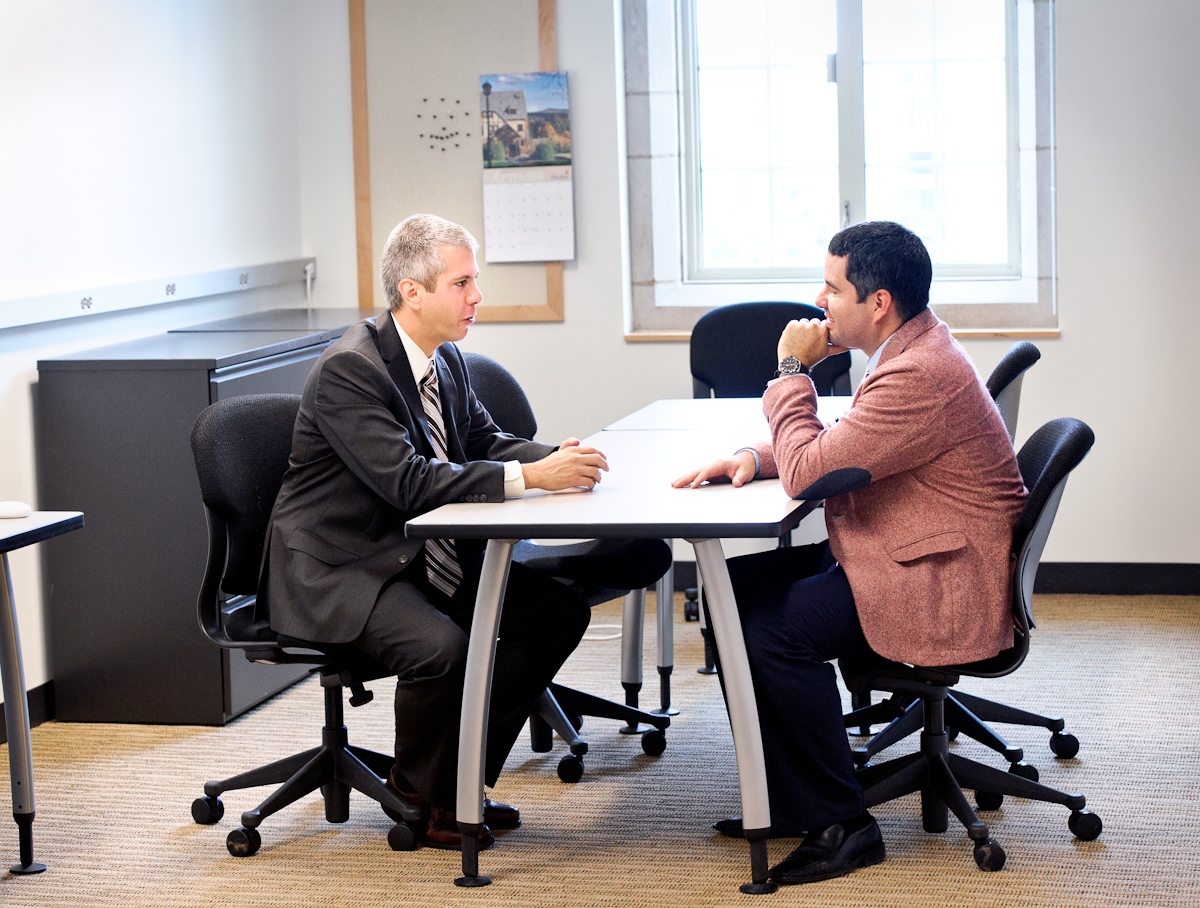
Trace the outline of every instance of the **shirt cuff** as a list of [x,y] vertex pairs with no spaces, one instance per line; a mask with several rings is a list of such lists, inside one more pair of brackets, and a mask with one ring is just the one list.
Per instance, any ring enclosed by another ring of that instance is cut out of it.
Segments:
[[506,499],[513,498],[522,498],[525,493],[525,486],[521,461],[513,461],[504,462],[504,494]]
[[753,455],[755,463],[754,478],[758,478],[761,468],[760,456],[756,449],[752,447],[744,447],[735,451],[735,457],[744,451],[748,451]]

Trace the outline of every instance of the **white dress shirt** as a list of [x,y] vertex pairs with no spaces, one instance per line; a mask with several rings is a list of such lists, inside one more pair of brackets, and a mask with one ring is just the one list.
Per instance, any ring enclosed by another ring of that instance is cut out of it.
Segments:
[[[394,313],[390,313],[405,350],[414,379],[419,389],[420,384],[428,370],[431,359],[423,351],[407,334],[396,319]],[[526,493],[521,462],[513,460],[504,463],[504,488],[505,498],[521,498]]]

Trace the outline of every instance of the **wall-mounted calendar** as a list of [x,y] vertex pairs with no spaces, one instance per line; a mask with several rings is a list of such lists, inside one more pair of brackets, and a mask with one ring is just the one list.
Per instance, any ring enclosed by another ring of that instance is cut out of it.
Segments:
[[484,252],[487,263],[570,260],[574,258],[574,214],[567,74],[563,72],[534,73],[481,76],[480,108],[482,123],[484,222]]

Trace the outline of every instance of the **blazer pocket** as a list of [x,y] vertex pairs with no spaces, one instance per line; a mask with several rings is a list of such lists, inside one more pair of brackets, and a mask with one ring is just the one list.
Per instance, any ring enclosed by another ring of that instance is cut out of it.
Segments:
[[359,555],[341,548],[301,528],[297,528],[290,536],[288,542],[288,548],[309,555],[330,566],[339,566],[351,563],[360,559]]
[[950,531],[932,535],[892,550],[889,554],[894,561],[900,563],[906,563],[932,554],[950,552],[966,547],[966,535],[961,531]]

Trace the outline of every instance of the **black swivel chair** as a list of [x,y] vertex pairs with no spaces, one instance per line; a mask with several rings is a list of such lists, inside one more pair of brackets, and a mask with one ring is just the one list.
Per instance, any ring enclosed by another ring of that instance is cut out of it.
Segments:
[[1006,856],[968,803],[961,789],[973,789],[980,810],[998,810],[1006,794],[1070,807],[1069,829],[1081,840],[1093,840],[1103,831],[1100,817],[1086,810],[1084,796],[1054,790],[1011,771],[1005,772],[948,752],[948,722],[957,721],[966,708],[956,705],[953,689],[962,675],[994,679],[1014,672],[1027,658],[1034,621],[1031,597],[1038,564],[1068,477],[1089,451],[1095,438],[1089,427],[1076,419],[1054,419],[1034,433],[1018,453],[1018,463],[1030,494],[1014,530],[1013,550],[1016,556],[1012,598],[1015,646],[991,658],[970,664],[935,667],[912,666],[880,660],[855,669],[842,662],[843,675],[850,690],[879,689],[916,698],[924,721],[919,752],[858,770],[868,808],[917,791],[921,792],[923,827],[928,832],[944,832],[948,827],[948,809],[956,815],[975,844],[974,858],[982,870],[999,870]]
[[[236,659],[242,654],[253,662],[273,664],[311,663],[324,688],[325,720],[320,746],[225,780],[206,782],[203,796],[192,803],[192,817],[199,824],[219,823],[225,810],[219,795],[228,791],[264,785],[281,786],[255,808],[241,815],[242,826],[228,834],[227,848],[235,856],[253,855],[262,845],[258,827],[263,819],[319,787],[324,797],[326,818],[331,823],[347,822],[349,814],[349,792],[352,787],[414,823],[421,819],[415,809],[389,791],[384,782],[395,757],[350,745],[343,719],[342,687],[351,688],[350,705],[359,707],[373,699],[364,682],[391,674],[385,667],[347,646],[328,646],[274,634],[255,596],[269,518],[288,464],[293,429],[300,400],[298,395],[268,394],[236,397],[215,403],[202,412],[193,429],[191,442],[209,527],[209,556],[198,604],[199,623],[206,636]],[[394,850],[408,850],[416,846],[415,829],[400,822],[387,835]]]
[[[814,318],[823,319],[826,313],[817,306],[793,302],[746,302],[721,306],[710,311],[700,318],[692,330],[690,344],[690,367],[693,380],[694,398],[761,397],[768,381],[775,377],[778,363],[776,353],[779,337],[788,322],[795,319]],[[812,369],[810,373],[819,396],[850,395],[852,391],[849,374],[851,359],[849,351],[828,357]]]
[[1025,372],[1041,358],[1040,350],[1033,343],[1021,341],[1012,346],[993,370],[986,383],[986,387],[999,409],[1011,439],[1015,439],[1016,428],[1019,409],[1021,388]]
[[[601,539],[565,545],[539,545],[525,539],[514,546],[513,560],[575,587],[591,607],[621,596],[626,596],[627,624],[641,628],[645,588],[652,586],[671,568],[671,549],[660,539],[613,540]],[[625,677],[626,704],[620,704],[554,683],[544,694],[531,720],[532,750],[546,753],[552,749],[552,731],[565,740],[571,752],[560,761],[557,774],[565,782],[577,782],[585,769],[582,759],[589,745],[577,734],[585,715],[626,722],[621,731],[640,734],[643,751],[656,757],[666,749],[665,729],[670,725],[669,716],[637,709],[640,686],[640,662],[637,680]],[[523,438],[534,438],[538,425],[527,397],[513,375],[499,363],[481,354],[466,352],[464,356],[474,392],[500,429]],[[662,675],[662,682],[669,686],[669,675]],[[632,642],[623,638],[626,647]]]

